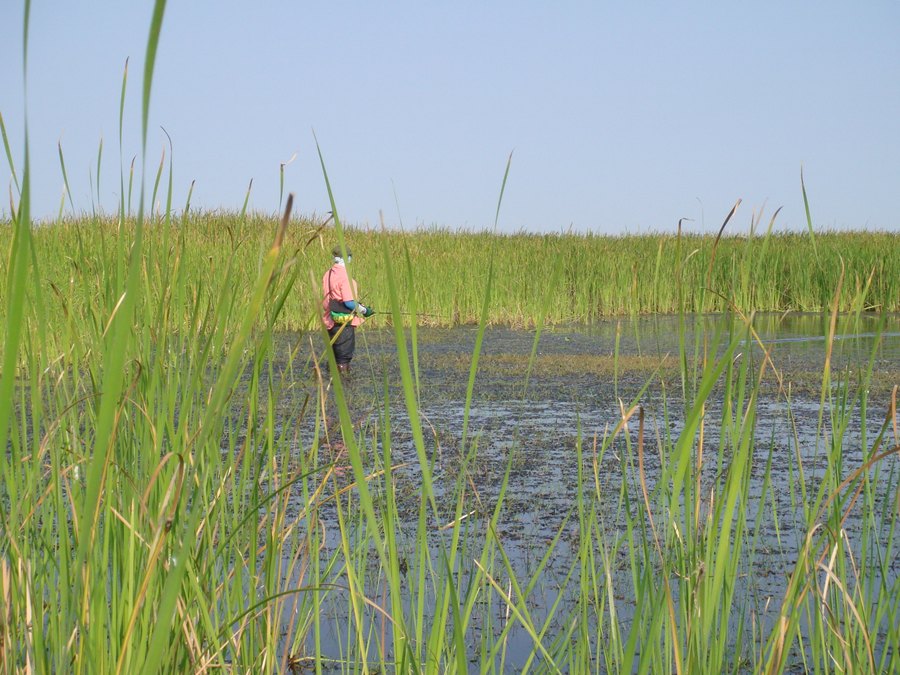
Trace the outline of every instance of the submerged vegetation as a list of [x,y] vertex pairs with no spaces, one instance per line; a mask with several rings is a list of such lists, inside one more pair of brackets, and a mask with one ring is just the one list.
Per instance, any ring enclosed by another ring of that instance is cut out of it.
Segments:
[[[0,667],[7,672],[443,672],[784,672],[895,672],[900,666],[900,540],[900,476],[896,386],[870,400],[880,337],[900,296],[896,236],[860,233],[746,238],[644,237],[626,238],[375,233],[334,227],[334,236],[354,247],[364,295],[391,319],[393,371],[372,378],[377,396],[327,376],[334,365],[316,325],[319,299],[313,289],[324,263],[317,222],[290,220],[291,199],[280,222],[237,216],[89,219],[33,227],[26,161],[3,262],[4,333],[0,389]],[[648,310],[679,313],[678,351],[650,365],[645,356],[619,358],[618,337],[609,350],[613,360],[588,362],[599,378],[612,376],[618,401],[611,424],[586,422],[569,451],[571,502],[521,566],[500,524],[517,488],[516,471],[532,449],[517,435],[498,439],[505,467],[487,492],[478,486],[488,439],[474,418],[476,381],[501,372],[520,381],[525,399],[530,378],[568,363],[538,354],[544,325]],[[799,401],[756,329],[752,309],[827,310],[817,394]],[[435,383],[422,365],[416,320],[432,313],[439,324],[476,323],[474,346],[461,370],[465,388],[453,425],[437,428],[422,404]],[[531,356],[513,364],[482,354],[486,326],[493,321],[536,326]],[[879,310],[871,352],[852,364],[834,362],[838,318],[853,326],[873,307]],[[814,432],[777,437],[758,425],[763,391],[793,431],[808,416]],[[776,594],[757,596],[753,582],[773,555],[786,565]],[[149,86],[164,4],[157,1],[150,36],[143,108],[145,138]],[[641,372],[642,384],[620,397],[617,378],[630,365]],[[711,331],[693,313],[723,310],[722,322]],[[313,329],[284,338],[282,328]],[[647,422],[651,399],[660,424]]]

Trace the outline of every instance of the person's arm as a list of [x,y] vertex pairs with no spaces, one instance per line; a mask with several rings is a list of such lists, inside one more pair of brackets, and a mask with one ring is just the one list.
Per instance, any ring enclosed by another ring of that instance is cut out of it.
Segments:
[[369,309],[365,306],[358,302],[353,300],[348,301],[343,301],[345,306],[347,307],[352,311],[357,311],[361,315],[365,317],[369,315]]
[[340,284],[340,299],[350,312],[357,311],[364,317],[367,313],[367,308],[360,303],[353,299],[353,286],[350,282],[348,277],[345,275]]

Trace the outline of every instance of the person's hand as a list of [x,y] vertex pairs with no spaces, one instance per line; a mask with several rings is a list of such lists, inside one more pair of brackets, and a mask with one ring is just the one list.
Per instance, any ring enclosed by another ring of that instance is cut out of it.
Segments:
[[370,306],[366,308],[365,307],[364,317],[369,317],[375,314],[376,313],[374,309]]
[[360,303],[358,303],[356,308],[359,314],[360,314],[365,317],[367,314],[369,310],[364,306]]

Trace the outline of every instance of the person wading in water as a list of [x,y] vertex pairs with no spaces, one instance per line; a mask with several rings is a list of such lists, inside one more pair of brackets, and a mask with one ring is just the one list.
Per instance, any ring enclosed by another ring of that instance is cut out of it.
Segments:
[[[365,307],[356,300],[357,283],[349,278],[340,245],[333,248],[334,261],[332,267],[324,274],[322,282],[323,294],[323,321],[328,331],[339,374],[343,376],[349,375],[351,362],[355,349],[355,328],[363,323],[364,317],[370,317],[375,312],[369,307]],[[352,260],[351,249],[346,248],[347,261]]]

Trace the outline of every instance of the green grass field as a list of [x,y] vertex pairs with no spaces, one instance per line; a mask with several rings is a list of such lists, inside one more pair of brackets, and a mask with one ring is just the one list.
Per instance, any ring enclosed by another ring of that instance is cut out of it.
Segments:
[[[492,302],[487,315],[487,323],[534,327],[542,317],[545,324],[588,323],[605,316],[655,313],[744,311],[828,312],[842,270],[845,279],[838,302],[839,311],[851,311],[858,290],[868,285],[866,309],[900,312],[900,234],[869,232],[838,232],[739,236],[655,235],[632,236],[495,234],[425,230],[408,233],[345,228],[346,242],[354,252],[353,273],[360,283],[362,299],[377,309],[388,304],[388,283],[381,250],[387,246],[392,261],[409,261],[418,282],[410,290],[405,272],[396,280],[402,297],[413,296],[420,324],[448,326],[479,323],[489,266],[493,266]],[[244,307],[278,219],[236,214],[191,214],[166,221],[147,221],[144,232],[143,289],[147,297],[160,297],[173,273],[184,278],[186,292],[213,297],[226,291],[237,306]],[[44,225],[34,231],[33,240],[45,288],[55,289],[46,309],[57,319],[67,310],[84,316],[101,301],[108,303],[118,266],[119,244],[134,239],[134,220],[84,218]],[[316,329],[312,308],[336,238],[333,223],[321,228],[315,218],[292,219],[284,242],[292,264],[298,268],[297,281],[277,319],[276,329]],[[187,304],[170,317],[173,326],[187,326],[193,308]],[[0,225],[0,241],[8,249],[13,227]],[[742,262],[747,258],[760,263],[752,268]]]

